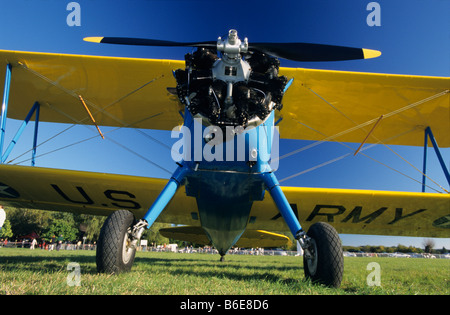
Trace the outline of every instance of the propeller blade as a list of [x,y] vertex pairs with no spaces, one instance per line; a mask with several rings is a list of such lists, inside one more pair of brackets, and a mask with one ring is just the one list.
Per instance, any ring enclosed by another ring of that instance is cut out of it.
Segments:
[[272,56],[295,61],[337,61],[374,58],[380,56],[382,52],[375,50],[331,45],[304,43],[249,43],[249,49],[257,50]]
[[82,40],[89,42],[100,43],[114,44],[127,45],[154,46],[167,47],[216,47],[218,41],[198,42],[178,42],[161,40],[147,39],[138,38],[116,37],[87,37]]
[[[319,44],[303,43],[253,43],[249,45],[249,50],[256,50],[269,55],[280,58],[296,61],[337,61],[374,58],[380,56],[382,53],[376,50]],[[83,41],[98,43],[116,44],[125,45],[155,46],[170,47],[206,47],[217,48],[217,41],[195,42],[179,42],[160,40],[136,38],[118,37],[86,37]]]

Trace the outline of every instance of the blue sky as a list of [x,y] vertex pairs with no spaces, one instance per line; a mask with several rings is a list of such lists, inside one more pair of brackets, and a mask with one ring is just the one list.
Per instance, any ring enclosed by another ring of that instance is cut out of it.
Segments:
[[[117,36],[140,37],[181,41],[197,41],[214,40],[233,28],[253,42],[309,42],[378,49],[384,54],[379,58],[361,61],[302,63],[282,60],[282,66],[436,76],[450,76],[450,18],[450,1],[435,0],[377,1],[381,9],[381,26],[367,26],[368,0],[258,1],[108,0],[76,1],[81,7],[81,25],[71,27],[67,23],[69,1],[53,0],[0,0],[2,16],[0,23],[0,49],[47,52],[151,58],[182,59],[190,49],[178,48],[160,48],[102,45],[83,42],[82,38],[88,36]],[[171,171],[175,168],[168,149],[154,142],[149,136],[157,138],[171,146],[170,132],[158,131],[137,131],[123,129],[109,133],[107,137],[132,149],[136,154],[126,150],[109,140],[102,140],[98,137],[62,150],[44,155],[37,159],[37,166],[65,168],[166,178],[170,175],[147,161],[149,160]],[[317,187],[420,191],[421,185],[363,156],[352,156],[283,182],[283,185]],[[282,161],[276,176],[282,179],[324,162],[341,157],[350,152],[339,144],[332,143],[321,145]],[[39,155],[96,135],[95,128],[77,126],[38,148]],[[422,239],[408,238],[384,238],[343,236],[344,244],[372,244],[395,245],[399,244],[421,246]],[[365,152],[420,181],[421,175],[382,147],[376,147]],[[30,148],[33,128],[29,126],[21,141],[11,155],[15,163],[29,159],[30,153],[17,157]],[[422,148],[393,147],[421,170],[422,164]],[[448,189],[448,185],[430,150],[428,175]],[[42,124],[39,133],[40,142],[69,127],[69,125]],[[281,140],[281,155],[308,144],[301,141]],[[7,140],[12,137],[18,123],[8,120]],[[437,246],[450,248],[450,239],[436,240]],[[443,149],[444,159],[449,166],[450,149]],[[107,132],[112,129],[103,126],[102,131]],[[28,160],[22,165],[30,165]]]

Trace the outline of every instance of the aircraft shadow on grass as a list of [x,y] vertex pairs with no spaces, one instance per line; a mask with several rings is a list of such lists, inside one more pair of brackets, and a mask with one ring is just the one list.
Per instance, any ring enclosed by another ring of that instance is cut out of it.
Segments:
[[[239,266],[237,261],[232,261],[221,263],[215,261],[209,262],[199,259],[171,259],[135,257],[136,268],[140,265],[149,266],[165,266],[172,275],[190,275],[209,279],[219,275],[226,279],[247,281],[252,280],[262,280],[277,283],[292,284],[303,280],[300,274],[298,279],[288,278],[287,279],[273,273],[272,270],[281,270],[286,271],[295,270],[298,274],[298,266],[275,266],[275,264],[243,266]],[[98,274],[95,264],[95,257],[79,256],[74,255],[54,256],[38,256],[13,255],[9,256],[2,256],[3,264],[3,269],[5,272],[12,271],[29,271],[42,274],[53,274],[56,272],[68,272],[67,267],[69,263],[74,262],[81,264],[81,273],[92,275]],[[194,265],[201,270],[193,270],[185,267],[189,265]],[[143,272],[137,270],[134,272]]]

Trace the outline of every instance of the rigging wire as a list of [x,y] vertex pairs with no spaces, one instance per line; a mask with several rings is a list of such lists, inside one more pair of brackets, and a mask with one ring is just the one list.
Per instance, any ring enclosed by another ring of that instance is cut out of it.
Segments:
[[[358,129],[362,129],[366,126],[379,121],[379,118],[373,119],[359,125],[337,108],[334,106],[324,98],[310,88],[306,87],[308,89],[326,103],[356,125],[356,126],[328,137],[315,129],[299,121],[294,120],[306,127],[324,136],[325,138],[303,147],[283,155],[278,159],[280,160],[306,150],[328,141],[332,140],[353,150],[352,148],[334,139],[338,138],[338,137]],[[415,107],[449,93],[449,89],[441,92],[398,109],[381,116],[384,118],[390,117],[404,111]],[[380,140],[374,136],[373,136],[378,142],[375,144],[382,144],[388,149],[408,164],[421,174],[438,186],[444,191],[448,193],[447,190],[417,168],[394,150],[383,141]],[[323,163],[311,168],[292,175],[282,179],[280,182],[296,177],[311,171],[340,160],[350,155],[350,153]],[[384,166],[401,174],[404,176],[422,184],[421,182],[377,160],[365,154],[362,154],[365,156]],[[425,186],[436,191],[441,192],[431,187],[425,184]],[[415,128],[407,132],[408,133],[416,129]],[[374,147],[372,145],[366,148]]]
[[[338,137],[356,130],[361,129],[377,121],[378,117],[361,124],[358,124],[333,105],[320,95],[310,88],[306,87],[310,91],[346,118],[356,125],[356,126],[328,137],[323,139],[301,148],[286,154],[278,158],[280,160],[295,154],[306,150],[316,146],[324,142],[332,140],[346,146],[346,145],[336,140]],[[117,117],[106,111],[106,109],[118,103],[153,82],[165,76],[162,75],[147,82],[103,108],[99,107],[90,101],[85,101],[98,111],[94,113],[101,112],[108,116],[122,125],[122,126],[108,132],[108,133],[127,126],[126,123]],[[446,90],[432,96],[408,105],[383,115],[384,118],[387,118],[430,101],[450,92]],[[25,69],[68,94],[74,97],[78,98],[78,94],[63,87],[36,71],[27,67],[25,64],[19,64]],[[445,191],[447,191],[427,175],[421,171],[382,141],[373,136],[378,142],[382,144],[396,155]],[[342,156],[316,166],[283,179],[279,181],[281,182],[345,158],[351,154],[346,154]],[[109,139],[110,141],[145,160],[151,164],[171,174],[170,171],[146,158],[116,141]],[[142,135],[163,146],[170,150],[174,150],[169,146],[139,129],[133,129]],[[50,153],[55,152],[67,147],[87,141],[97,137],[88,138],[49,152],[35,156],[39,157]],[[53,139],[72,128],[75,124],[70,126],[56,135],[40,143],[37,147]],[[367,157],[411,179],[416,180],[385,164],[364,154]],[[79,124],[88,119],[88,116],[80,121],[70,118]],[[33,148],[12,160],[10,162],[15,160],[34,149]],[[318,131],[300,122],[297,122],[317,132]],[[16,163],[19,164],[30,160],[30,159]],[[364,148],[364,150],[373,146],[374,145]]]
[[[121,101],[140,90],[146,86],[165,76],[163,74],[145,83],[134,90],[121,97],[103,108],[99,107],[90,101],[86,100],[89,105],[97,110],[94,114],[101,112],[108,116],[117,122],[123,125],[111,131],[114,131],[124,127],[130,127],[144,120],[158,116],[162,114],[161,112],[132,124],[127,124],[117,117],[106,111],[106,109]],[[78,94],[72,91],[67,89],[38,72],[29,68],[25,64],[20,64],[21,67],[26,70],[73,97],[78,98]],[[47,103],[48,106],[74,121],[75,123],[56,135],[40,143],[37,147],[53,139],[72,128],[74,126],[78,124],[84,124],[82,123],[90,117],[86,117],[81,120],[76,119]],[[145,137],[171,150],[173,149],[166,144],[139,129],[132,129]],[[146,158],[129,148],[126,148],[126,150],[142,158],[151,164],[161,169],[170,174],[173,174],[170,171]],[[79,141],[78,141],[71,145],[67,145],[61,148],[36,156],[36,158],[57,151],[92,139],[96,137],[92,137]],[[119,144],[111,139],[109,140],[125,149],[123,145]],[[29,159],[16,163],[19,164],[31,160]],[[20,155],[20,157],[32,150],[32,149]],[[18,158],[17,156],[14,160]]]
[[[72,128],[78,125],[74,124],[73,124],[56,134],[41,142],[35,146],[19,155],[12,159],[7,162],[9,164],[20,158],[30,152],[34,150],[48,142],[61,135]],[[17,164],[19,164],[32,159],[28,159],[24,161]]]
[[[324,142],[331,141],[339,137],[344,135],[372,124],[376,122],[380,118],[378,117],[360,124],[335,134],[331,136],[325,136],[325,138],[317,141],[307,146],[298,149],[288,153],[278,158],[280,160],[293,155],[311,148],[316,146]],[[393,111],[387,114],[383,114],[383,118],[385,119],[394,115],[422,104],[444,95],[450,91],[448,90],[441,92],[436,94],[432,96],[414,103],[410,104],[399,109]],[[317,132],[318,131],[310,127],[308,128]],[[304,124],[298,121],[296,121],[299,123]]]
[[[105,139],[119,146],[142,159],[156,167],[164,171],[169,174],[172,174],[172,172],[160,165],[154,162],[133,150],[120,143],[113,139],[109,137]],[[92,140],[98,138],[97,133],[95,136],[89,137],[72,143],[50,151],[34,156],[37,158],[66,149],[73,146]],[[114,129],[104,133],[105,135],[114,132],[124,127],[118,127]],[[31,158],[29,158],[13,164],[17,165],[31,160]],[[82,125],[90,130],[95,132],[91,127],[87,125]]]
[[[448,191],[435,181],[425,174],[419,169],[384,142],[379,140],[376,136],[370,134],[369,132],[368,137],[371,135],[375,140],[380,142],[380,143],[394,154],[405,162],[417,171],[423,176],[427,178],[446,192],[448,193]],[[448,94],[450,90],[445,90],[441,92],[429,97],[412,104],[411,103],[412,107],[407,106],[406,105],[407,109],[420,105],[443,95]],[[305,87],[333,108],[350,121],[356,125],[358,124],[350,118],[337,108],[309,87]],[[378,124],[381,118],[389,117],[393,115],[392,113],[398,114],[400,111],[397,110],[385,115],[381,115],[379,119],[375,123],[374,128]],[[360,128],[364,131],[364,128]],[[359,151],[357,150],[355,154]],[[403,111],[402,109],[399,110]]]
[[[310,172],[338,161],[350,156],[354,153],[351,152],[340,156],[317,165],[310,168],[297,173],[291,175],[279,180],[280,183],[285,181],[299,176]],[[377,163],[390,169],[414,181],[423,185],[420,181],[415,179],[408,175],[382,162],[362,152],[375,146],[380,143],[374,143],[365,147],[360,150],[360,154],[372,160]],[[443,193],[442,192],[426,184],[424,186],[439,193]],[[353,149],[343,143],[339,142],[342,145],[346,146],[353,151]],[[439,185],[438,186],[446,192],[449,192]]]

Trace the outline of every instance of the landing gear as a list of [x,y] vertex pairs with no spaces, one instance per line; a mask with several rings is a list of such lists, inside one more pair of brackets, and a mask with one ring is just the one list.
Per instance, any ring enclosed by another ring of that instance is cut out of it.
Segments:
[[261,176],[277,207],[290,230],[295,237],[299,242],[304,252],[304,266],[305,276],[315,282],[323,284],[332,287],[339,287],[342,279],[343,271],[343,253],[340,239],[335,229],[329,224],[322,222],[316,223],[312,225],[307,234],[303,231],[297,217],[293,211],[282,190],[273,172],[268,173],[263,173]]
[[140,223],[135,225],[135,219],[132,212],[124,210],[120,210],[112,213],[105,222],[101,230],[97,246],[96,258],[97,270],[102,273],[116,274],[130,271],[134,261],[137,243],[144,230]]
[[320,222],[312,225],[306,235],[304,242],[304,250],[305,252],[303,258],[305,277],[317,283],[336,288],[340,286],[343,273],[343,254],[341,242],[337,232],[332,226],[324,222]]

